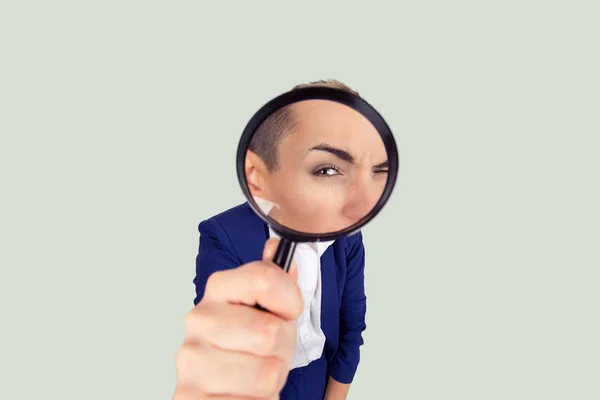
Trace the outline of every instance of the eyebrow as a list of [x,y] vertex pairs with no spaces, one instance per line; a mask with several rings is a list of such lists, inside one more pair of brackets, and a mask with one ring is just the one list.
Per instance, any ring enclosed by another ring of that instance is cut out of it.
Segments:
[[345,161],[349,163],[354,163],[354,158],[349,152],[323,143],[318,145],[311,148],[310,151],[324,151],[332,154]]
[[374,166],[373,168],[376,169],[385,169],[389,167],[388,160],[387,160],[383,162]]
[[[344,150],[323,143],[313,147],[309,151],[324,151],[332,154],[345,161],[349,163],[353,163],[355,159],[350,153]],[[375,169],[381,169],[388,168],[388,160],[378,164],[373,167]]]

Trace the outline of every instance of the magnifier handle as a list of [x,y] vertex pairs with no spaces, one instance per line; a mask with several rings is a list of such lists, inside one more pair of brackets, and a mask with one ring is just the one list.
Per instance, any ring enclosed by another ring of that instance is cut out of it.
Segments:
[[296,246],[296,242],[291,241],[284,238],[281,238],[274,256],[273,261],[276,265],[280,266],[285,272],[288,272],[291,264]]
[[[283,238],[281,238],[279,243],[274,257],[273,262],[280,267],[286,272],[288,272],[291,265],[294,253],[296,247],[296,243]],[[257,304],[255,307],[256,308],[263,311],[269,311]]]

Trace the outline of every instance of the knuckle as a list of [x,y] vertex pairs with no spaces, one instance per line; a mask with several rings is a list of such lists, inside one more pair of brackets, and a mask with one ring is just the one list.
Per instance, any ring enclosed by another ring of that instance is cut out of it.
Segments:
[[193,387],[201,392],[206,384],[206,377],[204,372],[206,369],[206,354],[204,354],[202,346],[194,344],[187,343],[182,345],[175,357],[176,380],[179,385]]
[[196,326],[197,314],[197,308],[194,308],[194,309],[190,311],[185,315],[184,320],[184,325],[186,329],[186,332],[192,327]]
[[292,297],[293,301],[290,302],[290,306],[295,319],[300,316],[304,308],[304,301],[302,297],[302,294],[298,285],[294,284],[292,290],[291,288],[292,293]]
[[269,396],[279,391],[281,384],[283,371],[281,361],[274,357],[269,357],[264,359],[259,370],[258,385],[259,392],[261,396]]
[[205,326],[206,314],[202,307],[198,306],[191,311],[187,313],[184,319],[185,335],[187,337],[194,336],[199,332],[197,331],[201,329]]
[[215,322],[216,317],[214,308],[212,305],[202,304],[198,304],[193,310],[186,314],[184,323],[185,327],[185,336],[187,339],[204,340],[210,335],[214,328],[216,321]]
[[190,369],[196,357],[194,349],[190,344],[185,344],[180,347],[175,357],[175,365],[178,377],[183,377],[186,371]]
[[171,400],[194,400],[209,399],[206,395],[199,390],[191,386],[177,385],[173,396]]
[[218,287],[222,277],[224,271],[220,270],[212,273],[208,276],[207,281],[205,287],[205,292],[210,293],[214,291],[213,287]]
[[294,314],[294,319],[298,319],[302,313],[302,312],[304,308],[304,304],[301,298],[296,302],[296,308]]
[[275,316],[267,315],[263,315],[259,314],[255,319],[253,325],[253,331],[257,333],[259,345],[262,351],[271,355],[275,352],[282,330],[282,326]]
[[277,277],[277,270],[271,266],[265,263],[261,263],[256,265],[253,276],[254,278],[255,288],[259,291],[263,293],[269,292],[276,283]]

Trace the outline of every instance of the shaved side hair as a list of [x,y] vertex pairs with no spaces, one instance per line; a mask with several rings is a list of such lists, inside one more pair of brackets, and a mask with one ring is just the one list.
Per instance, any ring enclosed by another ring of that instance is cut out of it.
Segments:
[[[284,137],[293,132],[296,127],[296,123],[293,113],[292,104],[278,110],[267,118],[259,127],[252,138],[249,145],[249,149],[261,158],[267,168],[270,172],[275,171],[279,165],[278,152],[279,146]],[[296,85],[292,90],[311,87],[328,87],[343,90],[359,97],[359,93],[337,80],[333,79],[327,79]]]

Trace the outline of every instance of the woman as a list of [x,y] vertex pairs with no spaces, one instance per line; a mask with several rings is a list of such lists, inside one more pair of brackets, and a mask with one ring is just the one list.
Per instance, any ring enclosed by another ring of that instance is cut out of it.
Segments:
[[[267,313],[247,306],[252,295],[246,295],[245,301],[227,299],[230,308],[220,307],[222,320],[206,311],[219,290],[225,292],[241,281],[241,274],[233,278],[233,272],[249,269],[265,255],[268,260],[273,250],[269,246],[263,254],[264,242],[277,236],[245,203],[200,223],[200,244],[196,264],[196,296],[194,303],[201,312],[192,312],[187,324],[195,325],[200,318],[207,325],[225,326],[226,313],[239,315],[229,325],[229,341],[208,334],[196,325],[187,339],[218,348],[220,353],[196,353],[198,365],[210,361],[224,370],[204,368],[204,384],[196,383],[206,393],[261,395],[280,391],[281,400],[304,399],[345,399],[359,363],[362,334],[365,328],[366,298],[364,291],[364,267],[365,255],[361,233],[330,242],[304,243],[296,247],[292,277],[299,290],[287,290],[288,302],[261,299],[272,307],[261,304],[279,319],[271,324],[282,333],[280,339],[266,339],[254,348],[244,341],[242,331],[247,332],[247,342],[252,342],[251,323],[243,323],[265,317]],[[363,116],[346,106],[333,102],[311,100],[286,107],[267,119],[255,134],[246,157],[246,177],[252,194],[260,208],[281,224],[296,230],[315,233],[335,232],[356,223],[370,211],[381,196],[387,177],[387,159],[384,146],[377,132]],[[273,358],[282,361],[270,370],[284,372],[261,388],[259,382],[240,383],[252,374],[252,366],[269,370],[264,361]],[[358,94],[337,81],[321,81],[308,84],[312,86],[330,86]],[[279,345],[278,354],[258,349],[268,340]],[[283,276],[277,275],[279,289],[288,284]],[[245,326],[231,334],[231,324]],[[252,286],[256,278],[246,278],[246,286]],[[180,360],[180,368],[188,371],[178,375],[191,375]],[[187,350],[183,359],[195,359]],[[225,359],[229,359],[230,370],[223,366]],[[293,304],[300,304],[300,310],[293,310]],[[264,264],[264,271],[275,271]],[[284,337],[289,346],[281,345]]]

